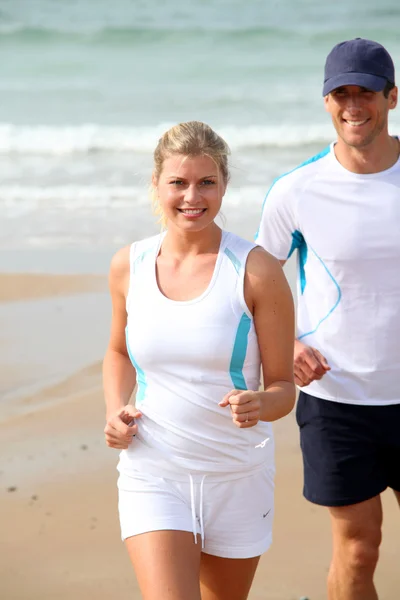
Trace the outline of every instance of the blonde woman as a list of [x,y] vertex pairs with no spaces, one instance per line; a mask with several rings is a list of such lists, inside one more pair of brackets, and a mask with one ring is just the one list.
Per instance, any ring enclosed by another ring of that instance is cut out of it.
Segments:
[[[215,223],[229,179],[227,144],[208,126],[197,121],[177,125],[163,135],[154,152],[153,194],[166,229],[160,235],[134,243],[116,253],[110,268],[110,287],[113,309],[110,341],[104,361],[104,387],[107,410],[105,435],[108,446],[122,450],[118,467],[119,511],[122,533],[144,600],[243,600],[247,599],[260,556],[271,544],[274,507],[274,447],[271,423],[291,412],[295,398],[293,373],[294,322],[292,297],[279,262],[258,246],[222,229]],[[128,403],[137,383],[135,406]],[[260,371],[263,375],[264,391],[260,391]]]

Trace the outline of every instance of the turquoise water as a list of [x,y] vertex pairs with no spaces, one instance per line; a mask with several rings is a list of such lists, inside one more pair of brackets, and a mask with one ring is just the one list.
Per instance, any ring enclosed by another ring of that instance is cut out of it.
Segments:
[[[5,0],[0,3],[0,149],[2,166],[0,184],[0,249],[115,246],[157,230],[149,208],[148,187],[152,164],[151,153],[160,134],[172,123],[196,118],[207,122],[226,138],[232,149],[232,180],[223,211],[229,228],[251,237],[256,229],[262,201],[272,179],[322,149],[335,135],[323,107],[321,92],[325,56],[336,42],[358,36],[376,39],[388,48],[398,66],[400,62],[400,6],[397,0],[358,0],[323,3],[312,0],[233,0],[141,1],[69,0]],[[392,116],[393,133],[400,129],[400,110]]]

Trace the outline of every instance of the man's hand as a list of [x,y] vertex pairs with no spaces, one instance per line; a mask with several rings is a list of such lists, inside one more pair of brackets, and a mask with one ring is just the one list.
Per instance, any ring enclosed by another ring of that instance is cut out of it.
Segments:
[[319,351],[312,347],[308,346],[297,340],[295,341],[294,363],[294,367],[295,383],[301,387],[309,385],[312,381],[321,379],[330,368],[326,359]]

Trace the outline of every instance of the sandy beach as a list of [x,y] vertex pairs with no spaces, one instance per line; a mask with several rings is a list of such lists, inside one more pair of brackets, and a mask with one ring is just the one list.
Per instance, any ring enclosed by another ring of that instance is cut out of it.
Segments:
[[24,301],[32,299],[71,295],[78,293],[98,291],[103,291],[107,289],[107,277],[99,275],[69,275],[29,274],[4,273],[0,275],[0,302]]
[[[1,534],[0,539],[0,599],[5,600],[78,600],[140,599],[140,595],[119,534],[116,505],[117,452],[107,448],[103,442],[104,408],[101,387],[101,344],[97,360],[81,361],[78,368],[54,381],[24,395],[20,389],[17,394],[18,411],[8,411],[2,397],[0,405],[0,503]],[[302,474],[297,428],[293,413],[275,425],[277,445],[276,512],[273,547],[263,558],[250,596],[251,600],[298,600],[303,595],[312,600],[326,599],[325,580],[330,557],[329,521],[325,510],[308,504],[301,496]],[[100,298],[105,288],[104,277],[1,275],[0,280],[1,298],[4,307],[11,309],[14,303],[31,310],[34,303],[42,303],[44,297],[56,304],[60,298],[98,293]],[[400,543],[398,532],[398,507],[390,491],[383,494],[385,517],[381,559],[376,578],[381,600],[395,600],[399,597],[400,577],[398,566]],[[12,385],[18,388],[20,378],[24,381],[24,370],[29,369],[28,361],[9,363],[7,349],[15,342],[0,329],[1,373],[13,367]],[[60,332],[43,324],[43,335],[55,341]],[[91,332],[81,331],[82,339]],[[18,357],[18,348],[14,349],[13,357]],[[104,329],[108,317],[104,311]]]

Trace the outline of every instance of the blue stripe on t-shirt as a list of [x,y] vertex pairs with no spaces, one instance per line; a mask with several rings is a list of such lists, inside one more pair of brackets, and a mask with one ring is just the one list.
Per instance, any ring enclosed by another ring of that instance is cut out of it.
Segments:
[[302,233],[298,230],[295,230],[292,234],[292,244],[287,257],[289,259],[293,252],[297,249],[299,253],[299,269],[300,287],[301,293],[303,295],[306,284],[305,268],[305,264],[307,260],[308,248]]
[[[306,285],[305,268],[305,264],[307,260],[307,254],[308,254],[306,242],[302,234],[299,230],[295,230],[292,234],[292,244],[288,254],[288,259],[297,248],[299,252],[299,273],[301,294],[303,293]],[[293,169],[281,175],[274,180],[269,189],[263,201],[262,212],[263,212],[267,199],[272,189],[277,182],[277,181],[299,169],[319,160],[329,154],[330,150],[330,145],[329,145],[319,153],[308,159]],[[259,228],[254,238],[257,239],[259,232]]]
[[312,247],[311,251],[320,262],[324,268],[329,277],[332,281],[336,288],[338,295],[335,303],[325,316],[321,318],[314,329],[304,333],[298,336],[299,341],[300,340],[306,337],[315,333],[323,322],[333,313],[341,301],[342,293],[341,289],[338,283],[322,259],[315,251]]
[[[277,182],[277,181],[299,169],[317,161],[327,155],[330,151],[330,145],[323,150],[319,153],[308,159],[299,165],[287,172],[281,175],[274,179],[265,197],[263,202],[262,209],[263,210],[267,199],[272,189]],[[257,231],[256,238],[258,234]]]

